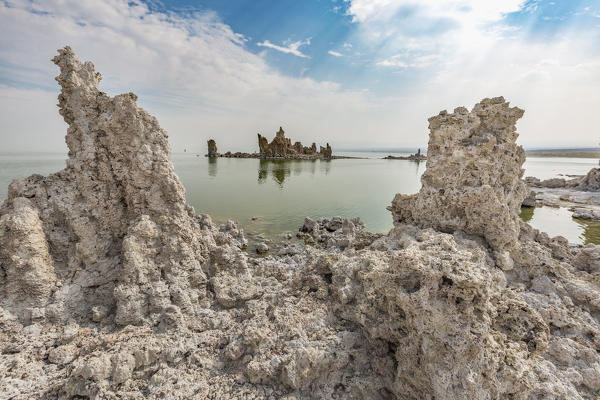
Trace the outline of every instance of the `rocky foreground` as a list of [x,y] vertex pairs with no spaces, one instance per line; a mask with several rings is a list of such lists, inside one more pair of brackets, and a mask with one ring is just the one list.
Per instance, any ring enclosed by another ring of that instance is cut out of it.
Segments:
[[395,197],[391,208],[396,226],[386,235],[365,233],[359,220],[307,220],[302,229],[306,241],[315,245],[293,246],[275,256],[253,259],[240,249],[244,236],[232,223],[219,230],[206,215],[197,215],[185,202],[185,193],[170,161],[167,134],[153,117],[137,107],[133,93],[110,97],[97,89],[101,78],[89,62],[82,64],[68,46],[53,60],[60,68],[60,112],[69,126],[66,139],[70,154],[65,170],[47,177],[36,175],[13,182],[0,211],[0,397],[15,399],[48,398],[137,399],[151,398],[262,399],[597,399],[600,392],[600,246],[570,247],[565,238],[550,238],[517,219],[517,211],[527,192],[521,177],[524,152],[516,143],[515,123],[524,111],[510,107],[502,98],[486,99],[469,111],[463,108],[431,118],[427,168],[419,194]]

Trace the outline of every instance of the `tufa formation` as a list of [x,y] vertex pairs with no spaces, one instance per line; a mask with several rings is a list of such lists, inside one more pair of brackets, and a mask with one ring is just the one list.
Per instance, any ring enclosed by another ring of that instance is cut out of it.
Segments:
[[[570,247],[564,238],[550,238],[516,219],[517,206],[524,197],[521,177],[522,150],[514,144],[514,123],[523,113],[500,99],[485,100],[469,113],[466,109],[432,118],[426,177],[420,194],[394,199],[395,227],[386,235],[367,233],[359,219],[325,218],[305,221],[298,236],[311,245],[291,244],[276,254],[254,259],[240,249],[246,241],[233,221],[217,227],[207,215],[197,215],[185,202],[185,193],[170,160],[166,133],[151,116],[137,106],[131,93],[111,98],[97,88],[100,80],[91,63],[81,63],[68,46],[53,60],[60,68],[60,111],[69,126],[66,140],[70,151],[66,168],[55,174],[15,180],[0,208],[0,397],[18,399],[120,398],[273,399],[597,399],[600,394],[600,246]],[[431,216],[417,211],[419,203]]]
[[267,138],[258,134],[259,156],[267,158],[332,158],[332,150],[328,142],[325,148],[321,146],[318,153],[314,142],[310,147],[306,147],[301,144],[301,142],[296,142],[292,145],[291,139],[285,137],[285,133],[281,127],[280,127],[274,139],[269,144]]
[[218,157],[219,155],[217,148],[217,146],[215,140],[211,139],[207,141],[208,151],[207,156],[210,157]]
[[458,230],[471,234],[483,236],[494,249],[503,250],[517,241],[519,234],[519,222],[518,212],[527,192],[521,177],[523,173],[521,167],[525,159],[525,151],[515,143],[517,136],[515,125],[524,112],[516,107],[511,108],[503,97],[482,100],[470,112],[464,107],[455,108],[453,115],[444,111],[429,119],[430,136],[427,154],[427,168],[421,179],[422,187],[418,193],[413,195],[398,194],[394,199],[391,208],[395,223],[408,223],[452,233]]

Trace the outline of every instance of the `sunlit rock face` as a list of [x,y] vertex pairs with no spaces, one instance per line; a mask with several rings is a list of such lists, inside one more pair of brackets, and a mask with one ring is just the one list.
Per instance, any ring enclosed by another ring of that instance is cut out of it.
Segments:
[[470,112],[464,107],[456,108],[451,115],[444,111],[429,119],[430,137],[427,154],[427,168],[421,179],[422,187],[418,194],[410,195],[397,194],[390,207],[395,223],[407,223],[448,232],[462,231],[466,233],[483,236],[497,251],[509,247],[518,240],[519,230],[518,211],[527,193],[525,186],[521,179],[523,172],[522,165],[525,160],[525,151],[515,143],[517,136],[515,124],[525,111],[512,106],[501,97],[481,100]]
[[[115,310],[115,322],[122,325],[142,323],[145,319],[157,319],[170,304],[191,312],[197,306],[205,293],[204,279],[191,276],[201,272],[200,264],[207,255],[205,240],[200,238],[200,230],[191,209],[186,205],[184,188],[173,170],[166,132],[160,128],[158,121],[136,105],[136,96],[131,93],[110,97],[97,89],[101,78],[90,62],[81,63],[70,47],[65,47],[53,61],[60,69],[60,75],[56,78],[62,89],[59,98],[60,113],[68,125],[66,140],[69,150],[66,169],[47,177],[37,175],[15,181],[10,185],[8,198],[0,211],[2,225],[19,229],[5,229],[1,238],[2,248],[13,253],[2,258],[5,270],[24,269],[21,252],[9,250],[10,244],[26,233],[29,239],[21,239],[21,243],[31,243],[25,257],[30,257],[27,276],[34,275],[40,278],[37,284],[29,278],[22,278],[21,296],[5,295],[1,300],[22,319],[31,318],[31,296],[36,296],[36,307],[58,321],[74,318],[91,319],[93,308],[98,307]],[[21,227],[17,220],[32,220],[29,228]],[[14,281],[5,289],[13,293],[18,282]],[[53,283],[57,285],[51,291],[48,286]]]

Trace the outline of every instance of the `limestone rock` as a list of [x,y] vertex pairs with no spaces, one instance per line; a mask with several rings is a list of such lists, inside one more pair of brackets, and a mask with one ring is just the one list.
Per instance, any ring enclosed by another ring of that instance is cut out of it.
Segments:
[[259,254],[263,254],[268,252],[269,250],[269,248],[267,244],[265,243],[258,243],[256,247],[256,252]]
[[508,248],[518,239],[519,231],[518,211],[526,194],[525,186],[521,179],[523,172],[521,168],[525,158],[524,150],[515,144],[517,136],[515,123],[523,114],[523,110],[510,106],[501,96],[493,99],[486,99],[475,105],[471,112],[460,106],[451,115],[444,111],[429,119],[430,137],[427,154],[427,169],[421,178],[422,188],[417,195],[396,195],[390,207],[395,223],[413,223],[423,227],[430,227],[447,232],[461,231],[485,237],[489,244],[497,250]]
[[[514,144],[514,122],[521,112],[496,99],[485,102],[472,113],[460,108],[454,117],[444,116],[432,121],[431,157],[424,192],[437,197],[449,192],[448,203],[436,198],[438,221],[414,214],[418,226],[399,221],[387,235],[367,233],[359,219],[330,218],[306,219],[300,234],[309,245],[292,244],[275,256],[251,257],[242,250],[245,235],[231,220],[217,227],[208,215],[194,215],[170,161],[166,135],[155,120],[136,106],[133,95],[108,96],[98,90],[99,77],[90,63],[80,63],[70,48],[65,48],[54,61],[61,67],[60,111],[68,123],[69,160],[64,171],[45,177],[37,175],[13,182],[0,212],[0,398],[46,398],[377,399],[597,399],[600,393],[599,246],[571,249],[564,238],[553,238],[519,222],[514,242],[483,225],[482,218],[506,224],[509,229],[524,196],[519,185],[521,152]],[[474,132],[458,145],[454,137],[469,126]],[[472,201],[485,212],[478,214],[467,209]],[[443,146],[463,154],[453,159]],[[413,215],[413,200],[405,202]],[[442,226],[452,234],[434,230]]]
[[536,194],[532,189],[524,200],[523,199],[522,206],[527,207],[535,207],[536,205]]
[[320,153],[316,151],[316,145],[314,142],[311,147],[304,147],[301,142],[296,142],[292,145],[291,139],[287,138],[283,129],[280,127],[273,140],[269,143],[267,139],[259,134],[258,135],[259,157],[276,158],[332,158],[332,150],[328,143],[326,148],[321,147]]
[[541,181],[537,178],[533,177],[525,177],[525,183],[532,187],[537,187],[554,189],[559,188],[568,188],[572,190],[593,192],[600,191],[600,168],[592,168],[586,175],[567,180],[563,178],[552,178]]
[[[185,201],[185,192],[171,164],[167,133],[160,128],[156,119],[137,107],[135,94],[128,93],[111,98],[97,88],[101,78],[90,62],[81,63],[70,48],[66,46],[53,61],[60,67],[60,74],[56,79],[62,88],[59,98],[60,113],[69,126],[66,139],[70,151],[66,169],[46,177],[35,175],[12,183],[5,203],[0,211],[2,225],[11,226],[10,233],[0,236],[2,269],[18,272],[21,278],[15,280],[11,275],[0,290],[8,292],[1,302],[24,320],[27,316],[16,304],[11,293],[17,290],[27,290],[40,307],[49,306],[57,320],[75,319],[88,320],[93,307],[100,306],[115,310],[114,319],[117,324],[138,324],[156,317],[173,301],[189,313],[197,304],[197,293],[205,289],[195,286],[188,278],[191,272],[199,268],[208,255],[206,242],[195,218]],[[61,289],[51,293],[55,275]],[[22,261],[16,258],[17,254],[25,255],[24,243],[28,243],[26,258]]]
[[218,152],[217,147],[215,140],[211,139],[207,141],[208,151],[207,156],[210,157],[216,157],[218,156]]
[[584,191],[600,191],[600,168],[592,168],[585,177],[582,178],[576,187],[576,189]]
[[42,307],[46,305],[52,293],[56,288],[56,278],[53,261],[50,255],[50,251],[38,209],[33,206],[32,201],[25,197],[14,197],[9,205],[4,205],[4,211],[0,213],[0,265],[1,269],[0,278],[0,297],[5,305],[16,310],[20,315],[25,316],[27,307]]

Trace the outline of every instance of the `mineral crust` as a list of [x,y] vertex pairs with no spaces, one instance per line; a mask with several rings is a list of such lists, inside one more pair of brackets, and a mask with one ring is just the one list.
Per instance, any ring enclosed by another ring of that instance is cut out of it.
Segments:
[[517,241],[519,233],[519,222],[518,211],[528,192],[521,178],[523,173],[521,167],[525,159],[524,149],[515,143],[517,136],[515,124],[525,111],[515,107],[511,108],[503,97],[482,100],[470,112],[464,107],[457,107],[451,115],[444,111],[429,119],[430,136],[427,154],[427,168],[421,179],[422,187],[418,194],[410,195],[397,195],[390,206],[395,223],[408,223],[448,232],[460,230],[467,233],[483,236],[494,249],[501,250],[507,248]]
[[[597,399],[600,394],[600,246],[570,247],[564,238],[551,238],[516,220],[516,212],[526,193],[520,183],[522,152],[515,144],[514,124],[522,112],[499,99],[485,100],[470,113],[461,107],[455,114],[433,117],[424,188],[418,195],[394,200],[395,227],[386,235],[368,234],[359,219],[331,218],[305,221],[300,236],[316,245],[289,244],[277,254],[254,259],[240,249],[246,241],[234,222],[216,226],[207,215],[197,215],[185,202],[185,192],[170,162],[167,134],[151,116],[137,106],[131,93],[112,98],[97,89],[100,78],[90,63],[81,63],[68,46],[53,60],[60,68],[60,111],[68,125],[69,158],[65,170],[47,177],[37,175],[14,181],[0,210],[0,398],[188,399]],[[420,204],[434,215],[426,218],[415,205]]]

